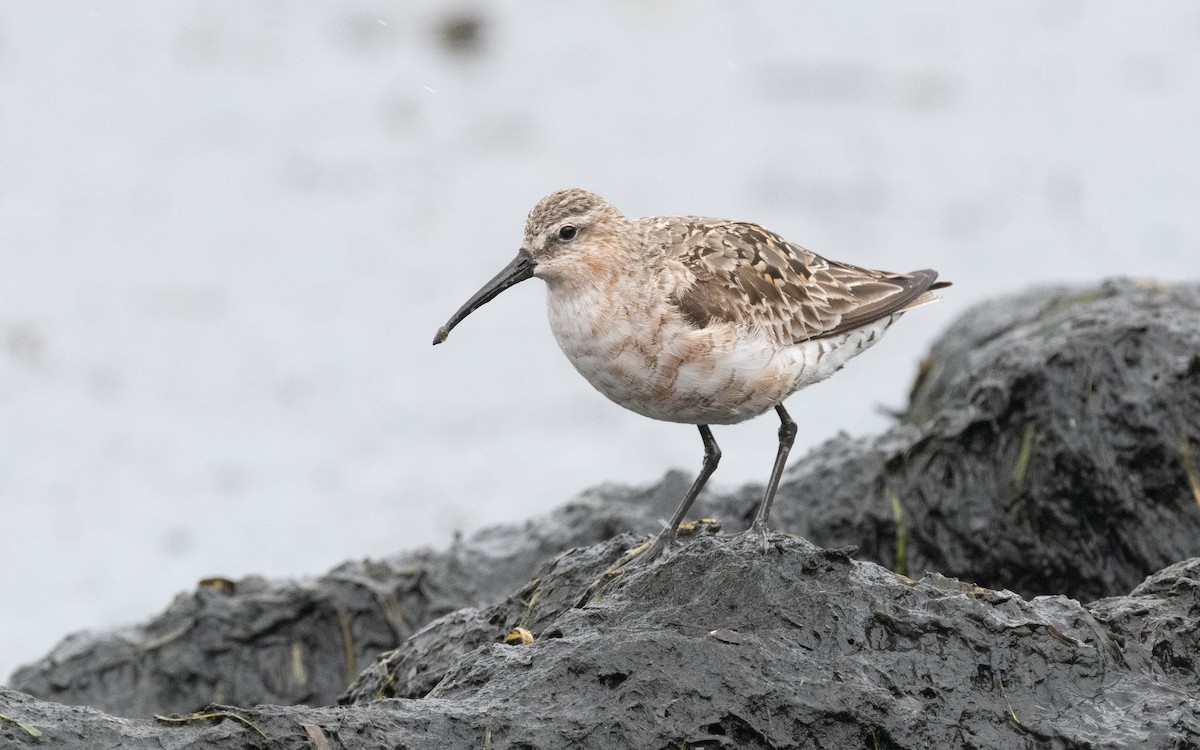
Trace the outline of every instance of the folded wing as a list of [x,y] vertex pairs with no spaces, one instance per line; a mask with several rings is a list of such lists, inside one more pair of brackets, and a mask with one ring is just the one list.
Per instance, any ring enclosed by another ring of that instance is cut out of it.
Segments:
[[670,299],[688,321],[700,328],[720,321],[763,330],[782,346],[850,331],[879,319],[939,299],[932,291],[950,284],[937,281],[937,271],[930,270],[896,273],[868,269],[829,260],[754,224],[703,219],[684,218],[658,228],[673,236],[663,246],[679,248],[673,264],[680,272]]

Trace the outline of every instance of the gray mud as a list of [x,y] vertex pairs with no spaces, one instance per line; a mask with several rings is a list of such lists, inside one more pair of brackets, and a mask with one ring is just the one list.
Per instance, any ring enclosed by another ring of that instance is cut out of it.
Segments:
[[[874,439],[833,439],[790,468],[776,503],[775,526],[827,548],[779,534],[770,553],[708,528],[647,568],[605,577],[609,564],[659,526],[691,479],[675,472],[648,490],[602,487],[537,520],[483,530],[440,552],[427,550],[341,566],[320,578],[296,582],[210,581],[176,599],[162,615],[133,629],[72,635],[42,661],[17,672],[0,699],[0,714],[34,725],[59,747],[94,747],[97,740],[137,747],[210,747],[241,737],[247,746],[536,747],[1200,747],[1200,639],[1200,284],[1165,286],[1116,281],[1094,288],[1038,290],[981,305],[964,316],[933,348],[908,410],[895,427]],[[703,495],[695,509],[738,531],[752,514],[762,488],[749,486],[731,495]],[[175,723],[155,722],[150,715],[195,712],[213,703],[258,707],[209,709],[213,717]],[[35,741],[24,727],[0,717],[0,739],[22,743]],[[502,643],[516,625],[535,636],[528,646]]]

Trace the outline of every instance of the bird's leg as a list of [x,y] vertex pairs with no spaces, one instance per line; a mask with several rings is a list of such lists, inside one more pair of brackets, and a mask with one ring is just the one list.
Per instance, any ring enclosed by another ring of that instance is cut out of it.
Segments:
[[679,527],[691,506],[716,468],[721,458],[721,452],[708,425],[698,425],[704,445],[705,453],[701,471],[674,513],[668,527],[663,529],[653,540],[627,552],[588,587],[576,606],[582,606],[597,599],[611,585],[613,580],[627,570],[636,568],[652,561],[662,554],[675,539]]
[[781,404],[775,407],[781,421],[781,425],[778,432],[779,442],[778,451],[764,498],[747,533],[756,534],[760,536],[764,553],[767,549],[767,522],[786,461],[797,432],[797,426]]
[[638,557],[639,562],[648,562],[656,558],[674,541],[679,527],[693,503],[718,465],[722,455],[708,425],[698,425],[705,451],[702,469],[676,510],[668,526],[654,540],[650,547],[641,553]]

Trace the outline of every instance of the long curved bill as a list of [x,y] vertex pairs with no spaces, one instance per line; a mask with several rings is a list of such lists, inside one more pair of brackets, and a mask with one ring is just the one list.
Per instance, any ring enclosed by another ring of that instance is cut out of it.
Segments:
[[451,330],[471,313],[493,299],[508,288],[532,277],[534,273],[535,263],[528,252],[522,248],[512,261],[468,300],[437,332],[433,341],[434,346],[446,340]]

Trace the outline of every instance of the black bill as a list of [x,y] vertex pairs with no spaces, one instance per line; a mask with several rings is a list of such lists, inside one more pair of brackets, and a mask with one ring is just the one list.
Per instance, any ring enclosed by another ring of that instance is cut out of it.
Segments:
[[509,287],[532,277],[536,265],[529,253],[523,248],[512,261],[468,300],[437,332],[433,341],[434,346],[441,343],[448,337],[450,331],[472,312],[487,303]]

